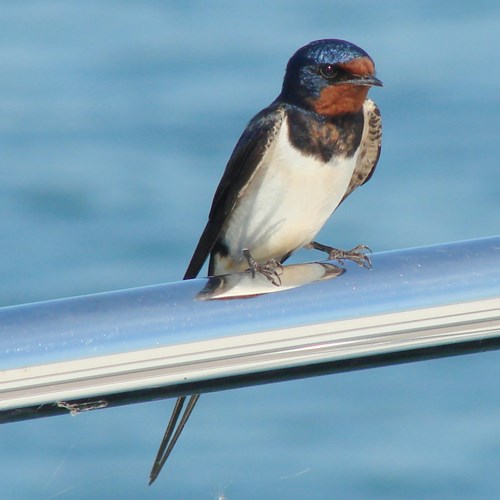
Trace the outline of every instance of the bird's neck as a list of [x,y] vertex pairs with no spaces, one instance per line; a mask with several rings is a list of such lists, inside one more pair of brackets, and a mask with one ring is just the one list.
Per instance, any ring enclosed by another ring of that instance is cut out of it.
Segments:
[[289,130],[289,137],[291,144],[305,154],[316,156],[324,161],[328,161],[335,155],[349,157],[356,153],[361,141],[364,123],[363,113],[362,109],[354,113],[345,113],[338,115],[321,115],[314,111],[306,110],[296,106],[290,106],[287,111],[287,118]]

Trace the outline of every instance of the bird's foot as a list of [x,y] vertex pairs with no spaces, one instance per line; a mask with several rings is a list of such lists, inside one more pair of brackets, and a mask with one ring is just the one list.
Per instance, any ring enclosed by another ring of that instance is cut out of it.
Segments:
[[248,263],[250,272],[251,272],[253,278],[255,277],[256,273],[260,273],[275,286],[281,286],[282,282],[280,277],[283,271],[283,267],[280,262],[273,258],[266,262],[262,264],[258,262],[253,258],[248,249],[243,249],[243,255]]
[[367,269],[372,269],[372,265],[371,260],[368,254],[372,253],[371,249],[367,246],[362,244],[357,246],[350,250],[342,250],[315,242],[311,242],[310,247],[327,253],[330,260],[336,260],[343,264],[345,260],[349,260]]

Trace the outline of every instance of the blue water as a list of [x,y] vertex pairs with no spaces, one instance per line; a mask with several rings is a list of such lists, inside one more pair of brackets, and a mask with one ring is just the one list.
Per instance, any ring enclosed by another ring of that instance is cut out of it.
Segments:
[[[356,42],[373,56],[385,88],[371,91],[384,117],[384,150],[375,177],[346,202],[322,231],[320,240],[347,248],[363,241],[377,251],[499,234],[500,172],[498,165],[500,4],[496,2],[293,1],[215,2],[122,2],[82,2],[0,2],[0,162],[0,305],[7,305],[171,281],[181,277],[204,224],[215,187],[231,151],[246,122],[278,94],[287,58],[300,46],[317,38],[336,37]],[[492,498],[500,496],[500,354],[488,353],[217,393],[203,397],[168,466],[153,487],[146,486],[149,470],[173,402],[165,401],[0,426],[0,487],[2,498],[173,498],[177,499],[334,498]],[[312,254],[302,253],[296,259],[312,259]]]

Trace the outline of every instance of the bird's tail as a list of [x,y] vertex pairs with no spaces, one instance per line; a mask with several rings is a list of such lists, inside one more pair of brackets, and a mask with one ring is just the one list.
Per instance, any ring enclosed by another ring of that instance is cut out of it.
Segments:
[[[183,407],[186,400],[186,396],[182,396],[178,398],[157,454],[151,471],[149,485],[150,485],[155,481],[174,447],[199,398],[200,394],[195,394],[190,396],[186,409],[179,420]],[[178,426],[176,426],[178,419],[179,421]]]

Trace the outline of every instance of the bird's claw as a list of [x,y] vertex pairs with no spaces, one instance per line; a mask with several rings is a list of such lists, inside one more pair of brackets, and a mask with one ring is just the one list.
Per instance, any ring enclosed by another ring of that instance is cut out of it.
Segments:
[[243,254],[248,263],[250,271],[253,279],[255,277],[256,273],[260,273],[269,281],[276,286],[281,286],[282,282],[280,277],[283,272],[283,267],[280,262],[273,258],[266,262],[262,264],[256,261],[250,254],[248,249],[243,250]]
[[329,260],[336,260],[343,264],[345,260],[349,260],[367,269],[372,269],[372,263],[370,257],[366,254],[371,254],[372,252],[368,246],[361,244],[348,251],[332,248],[329,253]]
[[340,263],[343,264],[345,260],[350,260],[367,269],[372,269],[372,265],[371,260],[367,253],[372,253],[371,249],[368,246],[361,244],[352,249],[347,251],[324,245],[314,241],[313,241],[306,246],[314,249],[325,252],[328,254],[330,260],[336,260]]

